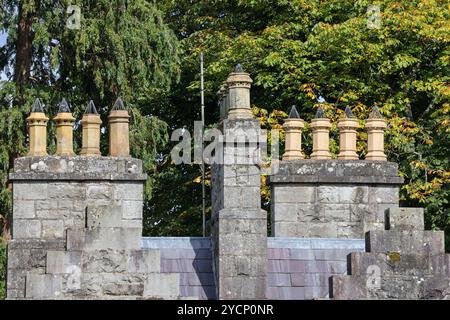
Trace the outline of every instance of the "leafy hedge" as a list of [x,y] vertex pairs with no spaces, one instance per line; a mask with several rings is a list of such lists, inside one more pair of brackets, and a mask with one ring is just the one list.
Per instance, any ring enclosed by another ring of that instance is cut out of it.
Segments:
[[0,300],[5,299],[6,295],[6,248],[1,242],[0,244]]

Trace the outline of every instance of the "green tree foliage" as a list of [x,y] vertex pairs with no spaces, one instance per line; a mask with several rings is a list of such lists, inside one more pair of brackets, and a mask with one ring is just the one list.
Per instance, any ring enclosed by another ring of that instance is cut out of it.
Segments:
[[[5,228],[11,209],[11,195],[7,183],[7,177],[14,159],[25,154],[27,145],[27,129],[24,121],[36,96],[44,103],[47,115],[54,118],[59,100],[64,96],[71,104],[75,117],[80,119],[90,98],[95,102],[104,124],[101,146],[103,155],[107,153],[107,114],[115,99],[120,95],[131,112],[131,150],[133,155],[143,160],[145,169],[151,178],[159,156],[158,150],[168,141],[168,125],[156,117],[153,110],[157,108],[158,97],[164,96],[179,73],[179,46],[177,38],[163,20],[163,15],[152,1],[138,0],[134,1],[116,0],[91,1],[87,0],[72,1],[66,0],[1,0],[0,33],[7,33],[7,44],[0,48],[0,70],[5,70],[8,80],[0,83],[0,227]],[[81,128],[79,122],[75,125],[75,152],[81,148]],[[51,122],[49,128],[49,154],[55,151],[54,128]],[[80,9],[79,29],[75,11],[65,12],[70,5],[77,5]],[[150,198],[152,182],[149,178],[146,190],[146,198]]]
[[5,289],[6,283],[6,272],[7,268],[6,263],[6,249],[2,242],[0,240],[0,300],[4,299],[6,296],[6,287]]
[[[401,191],[403,205],[425,206],[427,226],[450,231],[449,184],[450,180],[449,71],[450,12],[448,2],[440,0],[397,1],[333,0],[317,1],[295,0],[255,0],[214,1],[165,1],[161,4],[172,27],[181,41],[184,51],[181,80],[170,96],[171,106],[178,112],[171,123],[181,126],[190,126],[194,119],[199,119],[199,87],[198,56],[201,51],[205,53],[206,71],[206,98],[207,122],[214,123],[218,118],[215,92],[236,63],[242,63],[253,79],[252,100],[257,110],[267,110],[267,116],[274,110],[288,111],[292,104],[296,104],[303,118],[310,121],[320,103],[328,116],[335,121],[348,104],[361,121],[361,129],[358,136],[358,152],[364,158],[366,135],[363,129],[364,121],[373,106],[378,106],[389,124],[386,136],[386,147],[389,160],[399,162],[401,175],[406,179]],[[380,9],[380,28],[367,25],[372,18],[367,11],[369,5],[378,5]],[[198,204],[182,202],[169,219],[174,221],[189,207]],[[333,126],[331,148],[334,154],[338,152],[337,129]],[[305,134],[305,147],[308,153],[311,143],[309,135]],[[153,199],[155,206],[160,204],[159,199]]]

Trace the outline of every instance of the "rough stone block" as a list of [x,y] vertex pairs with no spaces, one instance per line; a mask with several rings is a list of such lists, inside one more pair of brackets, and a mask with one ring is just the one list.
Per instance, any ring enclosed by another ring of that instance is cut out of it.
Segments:
[[61,183],[48,183],[48,198],[53,199],[84,199],[86,196],[86,189],[84,184],[75,182]]
[[149,273],[144,283],[144,291],[143,295],[146,297],[159,297],[176,296],[180,295],[180,275],[177,273]]
[[13,203],[13,214],[15,219],[31,219],[35,217],[35,212],[34,201],[32,200],[15,200]]
[[27,271],[24,269],[17,269],[13,268],[15,269],[8,269],[7,278],[7,283],[6,281],[8,291],[11,289],[16,289],[23,292],[23,296],[25,291],[26,275]]
[[113,296],[124,296],[128,295],[135,296],[141,296],[144,291],[144,280],[142,277],[134,275],[118,274],[113,273],[111,274],[108,273],[103,275],[102,280],[102,291],[104,295]]
[[39,200],[35,201],[35,209],[39,211],[42,210],[54,210],[58,209],[58,201],[56,200],[52,200],[48,199],[46,200]]
[[138,228],[129,228],[125,229],[119,228],[98,228],[94,229],[89,229],[85,230],[73,229],[67,231],[67,250],[99,250],[103,249],[124,250],[141,249],[141,237],[142,229]]
[[273,207],[273,211],[272,212],[273,216],[273,220],[276,222],[282,221],[285,222],[296,222],[297,220],[297,204],[295,203],[275,203]]
[[92,251],[84,251],[82,255],[82,267],[84,272],[95,273],[122,273],[127,271],[128,259],[128,253],[124,250],[94,250]]
[[81,269],[81,251],[69,251],[71,252],[63,251],[48,251],[46,257],[46,273],[51,274],[59,274],[70,273],[70,269],[75,266]]
[[399,201],[399,188],[396,186],[371,186],[369,190],[369,203],[391,203],[395,205],[397,205]]
[[[266,285],[266,276],[235,276],[231,277],[219,277],[219,299],[233,299],[246,297],[244,298],[248,299],[265,299],[267,286]],[[234,290],[230,290],[231,287]]]
[[26,298],[57,298],[61,296],[62,284],[62,279],[59,275],[43,274],[38,274],[28,273],[26,277]]
[[423,208],[388,208],[386,214],[386,230],[424,230],[424,217]]
[[260,208],[260,187],[234,187],[228,186],[230,187],[224,187],[223,194],[224,192],[223,205],[226,208]]
[[122,227],[122,206],[115,203],[111,203],[108,205],[104,205],[88,204],[87,209],[87,224],[88,228],[106,228]]
[[[266,262],[267,264],[267,259],[265,255],[253,255],[251,256],[223,256],[220,261],[219,272],[221,276],[230,277],[228,276],[241,275],[258,276],[265,275],[267,271]],[[206,272],[212,270],[212,266],[208,264],[203,271]]]
[[366,252],[397,252],[401,254],[415,254],[436,255],[444,253],[444,233],[440,231],[404,231],[387,230],[383,231],[369,231],[366,235]]
[[316,189],[317,191],[317,197],[316,201],[320,203],[339,203],[339,199],[340,187],[336,186],[318,185]]
[[113,195],[112,185],[108,184],[89,184],[91,185],[87,185],[87,198],[92,199],[111,199]]
[[41,236],[41,222],[38,220],[24,220],[14,219],[13,222],[13,236],[15,239],[30,238],[40,238]]
[[316,223],[298,223],[296,227],[297,227],[297,233],[294,235],[287,235],[279,234],[276,236],[291,236],[312,237],[316,237],[321,238],[323,237],[336,238],[338,234],[337,231],[337,224],[328,222],[318,222]]
[[43,220],[42,223],[42,238],[46,239],[49,238],[63,238],[64,236],[64,225],[63,220]]
[[36,200],[47,199],[47,192],[48,184],[46,183],[26,182],[14,182],[13,189],[13,200]]
[[337,225],[337,237],[340,238],[352,238],[354,239],[363,237],[362,227],[362,223],[360,222],[338,222]]
[[129,257],[128,262],[128,272],[135,273],[143,273],[160,272],[161,268],[160,250],[132,250]]
[[143,197],[143,185],[140,181],[139,183],[115,183],[114,186],[114,198],[117,200],[138,200],[142,201]]
[[142,219],[143,209],[143,202],[141,201],[132,201],[124,200],[122,203],[123,211],[122,218],[125,219]]
[[290,185],[288,186],[278,186],[274,189],[273,200],[276,203],[313,203],[315,199],[315,187],[311,185],[312,186],[304,186]]
[[369,187],[365,186],[341,186],[338,193],[339,195],[339,203],[368,203],[369,199]]
[[182,285],[181,287],[180,285],[180,295],[185,297],[189,297],[189,299],[191,299],[190,297],[197,297],[200,299],[214,299],[215,297],[215,287],[213,286],[186,286]]
[[320,210],[321,214],[320,215],[322,221],[327,222],[346,222],[350,221],[350,214],[349,205],[347,204],[325,204],[320,206]]

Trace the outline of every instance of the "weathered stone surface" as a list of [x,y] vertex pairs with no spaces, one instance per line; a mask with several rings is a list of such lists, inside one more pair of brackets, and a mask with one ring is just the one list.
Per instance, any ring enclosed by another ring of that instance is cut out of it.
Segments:
[[295,237],[322,237],[361,238],[367,230],[380,227],[384,221],[384,209],[398,206],[398,184],[402,178],[398,177],[396,164],[385,162],[338,160],[303,160],[301,161],[282,161],[278,172],[273,173],[270,177],[272,196],[272,228],[274,236]]
[[141,201],[122,201],[123,214],[122,217],[124,219],[137,219],[142,220],[143,206],[143,202]]
[[63,220],[43,220],[42,223],[42,238],[45,239],[49,238],[50,239],[59,238],[63,238],[64,234],[64,224]]
[[111,199],[113,194],[113,191],[111,185],[106,185],[90,184],[88,185],[87,186],[87,198],[94,199]]
[[98,205],[94,204],[92,205],[88,204],[86,211],[87,220],[87,224],[88,228],[120,228],[122,225],[122,205],[112,202],[107,205]]
[[41,221],[37,220],[24,220],[14,219],[13,230],[12,229],[14,239],[33,238],[40,238],[41,234]]
[[28,273],[26,277],[26,298],[57,298],[61,295],[62,285],[62,279],[60,276],[48,274],[38,274]]
[[73,251],[69,252],[63,251],[48,251],[46,257],[46,273],[51,274],[59,274],[70,273],[70,269],[74,266],[81,268],[81,257],[82,251]]
[[35,217],[35,202],[32,200],[15,200],[13,204],[13,208],[14,216],[15,219],[31,219]]
[[175,273],[149,273],[144,284],[144,291],[143,295],[149,297],[163,297],[178,296],[180,293],[180,275]]
[[122,249],[127,250],[136,249],[140,249],[140,238],[142,230],[139,228],[129,228],[125,229],[119,228],[95,228],[97,229],[75,230],[68,230],[67,235],[67,250],[96,250],[107,249],[118,250]]
[[436,255],[444,253],[444,233],[439,231],[399,231],[388,230],[384,231],[371,231],[367,233],[366,240],[366,251],[371,252],[397,252],[401,254],[417,254]]
[[424,230],[424,215],[423,208],[389,208],[386,213],[386,230]]
[[32,181],[25,183],[20,183],[16,182],[13,186],[13,200],[41,200],[47,198],[47,191],[48,185],[44,183],[39,183]]
[[123,273],[127,271],[128,259],[128,253],[124,250],[112,250],[102,249],[104,250],[84,251],[82,254],[82,267],[84,272],[93,273]]
[[135,251],[131,251],[130,256],[128,259],[128,272],[135,273],[144,273],[161,272],[161,267],[160,250],[139,250]]

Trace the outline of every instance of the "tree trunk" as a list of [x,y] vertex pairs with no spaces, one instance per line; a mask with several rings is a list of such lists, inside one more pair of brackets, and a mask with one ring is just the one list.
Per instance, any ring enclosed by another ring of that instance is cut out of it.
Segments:
[[19,5],[18,20],[18,29],[16,47],[16,56],[14,77],[14,81],[19,89],[20,90],[24,84],[28,83],[30,78],[30,74],[32,58],[32,51],[33,33],[32,29],[33,15],[33,10],[25,10],[23,7],[23,2],[21,1]]

